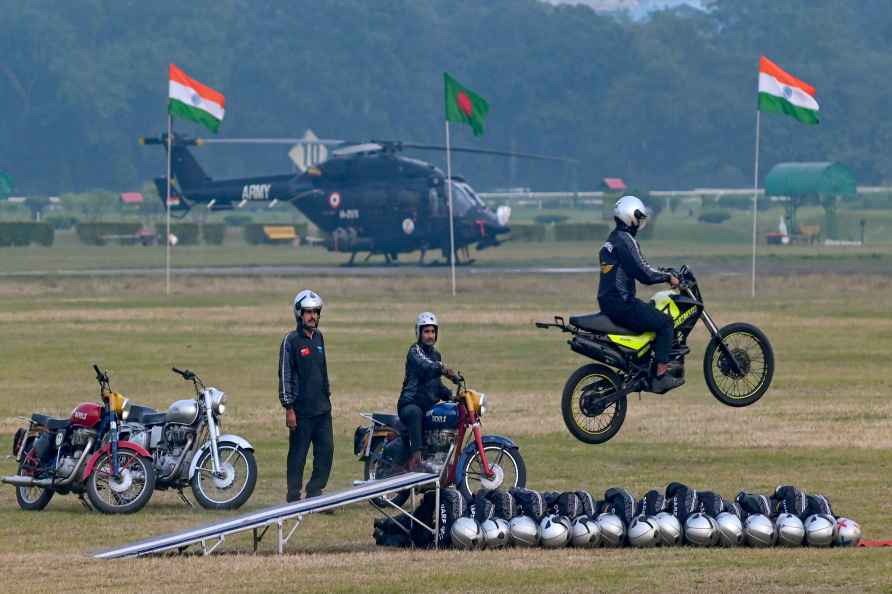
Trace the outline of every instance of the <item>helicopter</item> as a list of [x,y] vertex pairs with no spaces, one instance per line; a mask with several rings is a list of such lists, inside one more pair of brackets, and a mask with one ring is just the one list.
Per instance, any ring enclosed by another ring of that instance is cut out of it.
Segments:
[[[465,179],[454,175],[450,178],[433,164],[401,154],[405,149],[436,151],[446,150],[442,146],[384,140],[356,141],[317,139],[204,139],[173,135],[171,139],[171,210],[184,216],[194,204],[205,204],[209,210],[228,210],[255,203],[289,202],[328,236],[322,242],[329,251],[350,253],[349,265],[353,265],[357,254],[367,253],[366,262],[374,255],[383,255],[387,264],[397,263],[399,254],[420,251],[419,264],[424,264],[427,251],[439,249],[447,262],[450,254],[449,210],[448,197],[451,188],[454,225],[455,261],[460,264],[471,264],[469,247],[473,245],[479,250],[500,245],[509,231],[510,208],[504,205],[495,210],[487,207]],[[280,175],[213,180],[204,171],[188,148],[212,143],[281,144],[335,146],[328,157],[300,172]],[[571,162],[567,158],[483,149],[452,147],[451,151],[542,160]],[[167,134],[154,138],[140,138],[141,144],[168,146]],[[154,179],[163,204],[166,194],[166,177]]]

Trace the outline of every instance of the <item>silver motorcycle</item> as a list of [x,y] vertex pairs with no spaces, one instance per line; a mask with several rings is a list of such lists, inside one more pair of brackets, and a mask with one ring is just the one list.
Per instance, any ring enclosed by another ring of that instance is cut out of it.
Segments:
[[191,506],[182,490],[190,485],[194,496],[201,506],[208,509],[237,509],[249,499],[255,487],[258,474],[253,445],[244,438],[233,434],[221,434],[221,418],[225,411],[225,394],[216,388],[206,387],[198,375],[191,371],[172,368],[173,372],[192,382],[197,396],[193,399],[179,400],[171,404],[165,412],[158,412],[148,407],[133,405],[126,422],[121,427],[122,438],[141,445],[152,454],[156,476],[155,489],[176,489],[183,501]]

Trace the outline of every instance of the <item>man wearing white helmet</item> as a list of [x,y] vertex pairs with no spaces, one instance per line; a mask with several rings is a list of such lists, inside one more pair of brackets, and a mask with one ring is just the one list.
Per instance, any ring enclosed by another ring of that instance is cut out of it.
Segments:
[[323,305],[321,297],[313,291],[303,290],[296,295],[293,301],[293,311],[298,327],[285,336],[280,347],[279,364],[279,399],[285,411],[285,423],[289,430],[289,447],[287,463],[287,502],[300,500],[304,468],[310,445],[313,445],[313,468],[311,477],[306,487],[306,497],[320,496],[329,478],[333,457],[333,439],[330,394],[324,340],[318,326]]
[[600,276],[598,300],[601,311],[616,324],[638,333],[652,331],[656,333],[654,348],[656,364],[656,378],[652,381],[651,392],[663,393],[684,383],[683,379],[667,374],[669,357],[673,336],[673,320],[666,314],[636,298],[636,281],[650,285],[667,282],[674,288],[680,283],[677,278],[652,266],[644,259],[635,235],[647,224],[648,210],[640,199],[634,196],[624,196],[617,201],[614,211],[616,226],[599,252]]
[[441,400],[450,398],[452,392],[441,382],[441,377],[445,376],[454,381],[458,381],[458,375],[443,364],[441,355],[435,346],[438,336],[438,320],[432,312],[423,312],[417,316],[415,327],[416,341],[409,349],[406,360],[405,376],[397,406],[400,419],[408,429],[411,453],[407,467],[409,471],[419,470],[423,446],[422,437],[422,420],[425,412]]

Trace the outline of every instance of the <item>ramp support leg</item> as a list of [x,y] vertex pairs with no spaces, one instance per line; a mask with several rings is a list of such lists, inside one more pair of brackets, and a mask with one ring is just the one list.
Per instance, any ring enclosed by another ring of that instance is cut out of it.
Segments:
[[303,519],[303,515],[298,515],[295,519],[294,524],[286,536],[285,531],[285,520],[278,520],[275,522],[277,529],[277,554],[281,555],[284,554],[284,550],[285,546],[296,530],[300,525]]
[[217,538],[216,542],[212,546],[208,546],[207,540],[202,540],[201,543],[202,548],[202,552],[204,556],[209,556],[218,546],[224,542],[225,538],[225,534],[220,534]]
[[259,545],[263,538],[269,528],[269,525],[266,525],[263,530],[258,532],[258,528],[253,528],[253,551],[255,554],[258,550]]

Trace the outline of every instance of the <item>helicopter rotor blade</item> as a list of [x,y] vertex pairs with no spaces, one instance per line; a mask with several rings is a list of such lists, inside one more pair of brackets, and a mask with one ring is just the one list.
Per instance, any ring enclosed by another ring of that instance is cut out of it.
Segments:
[[320,144],[328,146],[338,146],[343,144],[347,141],[336,139],[314,139],[310,140],[305,138],[196,138],[197,144],[285,144],[289,145],[300,144]]
[[[525,158],[525,159],[577,163],[576,159],[528,153],[524,153],[486,149],[481,149],[466,147],[450,147],[450,151],[477,154],[483,154],[497,156],[503,156]],[[446,151],[446,147],[438,145],[430,145],[410,143],[395,143],[401,148],[406,148],[419,150]]]

